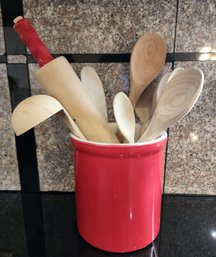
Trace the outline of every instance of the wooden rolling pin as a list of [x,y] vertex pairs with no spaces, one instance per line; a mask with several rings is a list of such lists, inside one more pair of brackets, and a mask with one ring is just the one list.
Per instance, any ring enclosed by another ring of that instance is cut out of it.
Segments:
[[83,88],[80,80],[65,57],[52,58],[48,51],[29,21],[20,16],[14,19],[14,28],[24,43],[28,48],[38,63],[41,68],[36,73],[36,77],[42,86],[47,92],[49,94],[58,100],[77,124],[79,128],[88,140],[97,142],[118,143],[118,140],[110,128],[106,120],[94,104]]

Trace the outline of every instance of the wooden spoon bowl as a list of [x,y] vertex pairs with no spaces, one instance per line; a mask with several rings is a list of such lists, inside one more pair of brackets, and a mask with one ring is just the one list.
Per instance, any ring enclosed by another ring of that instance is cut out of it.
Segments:
[[132,51],[130,63],[130,91],[129,98],[134,108],[135,108],[137,102],[140,96],[146,87],[154,80],[161,70],[164,65],[166,57],[166,46],[164,41],[162,37],[158,34],[149,32],[142,36],[137,42],[134,47]]
[[192,108],[196,102],[202,90],[203,85],[204,81],[204,76],[201,70],[196,68],[190,68],[180,72],[167,83],[162,94],[159,99],[152,118],[147,128],[143,134],[137,142],[141,142],[151,140],[155,138],[161,134],[163,130],[167,129],[168,127],[176,122],[187,114]]
[[113,105],[114,113],[116,121],[117,124],[119,129],[126,140],[126,141],[130,143],[134,143],[135,131],[135,127],[136,127],[135,123],[135,119],[134,110],[129,99],[123,92],[120,92],[116,94],[114,98]]

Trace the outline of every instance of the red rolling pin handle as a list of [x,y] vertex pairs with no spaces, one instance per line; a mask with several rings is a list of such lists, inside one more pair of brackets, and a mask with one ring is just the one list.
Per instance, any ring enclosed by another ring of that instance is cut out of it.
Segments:
[[49,53],[46,47],[40,39],[37,33],[33,27],[32,26],[29,20],[20,16],[14,19],[14,29],[17,33],[32,55],[39,65],[41,67],[51,61],[53,58]]

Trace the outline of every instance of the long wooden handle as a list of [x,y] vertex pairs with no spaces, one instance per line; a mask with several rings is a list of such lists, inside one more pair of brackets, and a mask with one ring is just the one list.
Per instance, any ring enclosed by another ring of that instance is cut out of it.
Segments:
[[112,143],[117,143],[118,141],[116,137],[111,130],[106,120],[101,113],[94,104],[83,88],[80,80],[68,62],[65,57],[59,57],[45,65],[36,72],[36,77],[45,90],[52,96],[58,100],[63,106],[69,114],[74,120],[80,129],[87,139],[92,141]]
[[118,140],[109,127],[108,123],[86,93],[81,84],[81,82],[68,62],[63,56],[55,59],[51,56],[45,46],[40,39],[37,33],[32,26],[29,20],[23,18],[20,16],[14,19],[14,28],[24,43],[29,49],[32,54],[41,67],[39,71],[36,73],[36,77],[40,83],[50,95],[56,98],[61,103],[68,113],[75,121],[81,131],[88,140],[99,142],[116,143],[118,142]]

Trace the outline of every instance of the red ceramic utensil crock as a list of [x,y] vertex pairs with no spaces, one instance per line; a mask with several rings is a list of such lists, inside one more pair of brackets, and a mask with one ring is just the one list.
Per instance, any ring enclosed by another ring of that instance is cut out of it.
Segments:
[[150,244],[158,236],[160,225],[161,202],[162,192],[162,181],[164,166],[164,153],[168,135],[164,132],[158,139],[144,143],[128,144],[106,144],[83,141],[72,136],[71,140],[74,151],[75,179],[75,193],[77,216],[77,224],[78,230],[83,239],[93,246],[106,251],[113,252],[129,252],[141,249]]

